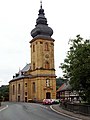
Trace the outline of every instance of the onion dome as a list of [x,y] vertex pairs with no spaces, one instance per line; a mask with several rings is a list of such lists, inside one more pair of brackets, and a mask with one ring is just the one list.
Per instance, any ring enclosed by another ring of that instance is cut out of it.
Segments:
[[52,28],[48,27],[47,20],[45,17],[44,9],[42,7],[42,2],[39,10],[38,18],[37,18],[35,27],[31,32],[31,36],[34,38],[51,38],[51,37],[53,33],[53,32]]

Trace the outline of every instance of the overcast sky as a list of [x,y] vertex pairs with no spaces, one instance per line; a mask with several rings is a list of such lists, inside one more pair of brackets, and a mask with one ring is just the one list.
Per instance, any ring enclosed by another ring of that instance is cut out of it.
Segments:
[[[4,84],[8,84],[8,81],[10,81],[15,73],[19,71],[19,67],[21,69],[28,63],[30,63],[30,46],[29,42],[32,38],[30,35],[31,30],[35,27],[37,16],[38,18],[38,11],[40,7],[40,0],[0,0],[0,85]],[[63,75],[62,71],[59,67],[60,63],[62,63],[64,60],[69,47],[68,44],[69,39],[74,38],[78,34],[80,34],[83,38],[88,39],[90,39],[90,0],[42,0],[45,13],[45,17],[46,17],[48,21],[48,25],[53,29],[54,33],[52,37],[53,38],[55,39],[55,66],[57,78],[58,77]]]

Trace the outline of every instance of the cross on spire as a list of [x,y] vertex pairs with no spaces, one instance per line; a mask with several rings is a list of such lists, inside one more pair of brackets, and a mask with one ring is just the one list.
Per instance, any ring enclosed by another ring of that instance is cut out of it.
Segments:
[[40,2],[40,7],[42,10],[42,0]]

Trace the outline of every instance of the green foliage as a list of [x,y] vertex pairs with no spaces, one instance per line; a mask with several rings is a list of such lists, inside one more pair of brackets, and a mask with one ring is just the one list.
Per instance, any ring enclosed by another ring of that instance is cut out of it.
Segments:
[[2,100],[7,101],[9,100],[9,86],[7,85],[2,85],[0,88],[0,98],[1,102]]
[[69,41],[70,47],[69,51],[67,53],[66,60],[65,58],[64,63],[61,64],[61,67],[64,73],[64,77],[68,79],[69,81],[70,79],[70,83],[73,89],[79,91],[81,95],[84,99],[85,100],[86,98],[86,102],[87,100],[90,104],[90,45],[89,40],[82,40],[84,39],[79,36],[81,35],[77,35],[76,38],[77,39],[73,39]]

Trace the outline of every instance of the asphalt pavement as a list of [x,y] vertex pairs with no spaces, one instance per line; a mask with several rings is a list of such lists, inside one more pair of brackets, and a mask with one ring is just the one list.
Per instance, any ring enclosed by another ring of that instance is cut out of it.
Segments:
[[[46,120],[52,120],[50,119],[55,120],[90,120],[90,116],[86,116],[79,114],[74,113],[63,109],[58,105],[60,104],[48,106],[39,104],[29,103],[5,103],[7,104],[2,104],[2,106],[0,108],[0,120],[12,120],[16,119],[15,120],[19,118],[23,120],[27,119],[28,120],[43,120],[41,119]],[[51,112],[50,109],[50,107],[52,111],[55,111],[53,112]],[[58,113],[59,114],[55,114],[55,112]]]
[[41,104],[31,103],[17,102],[13,103],[14,102],[10,103],[7,103],[5,104],[6,106],[2,108],[1,107],[0,116],[0,120],[76,120],[73,118],[71,118],[67,116],[60,115],[51,110],[49,106],[45,106]]

